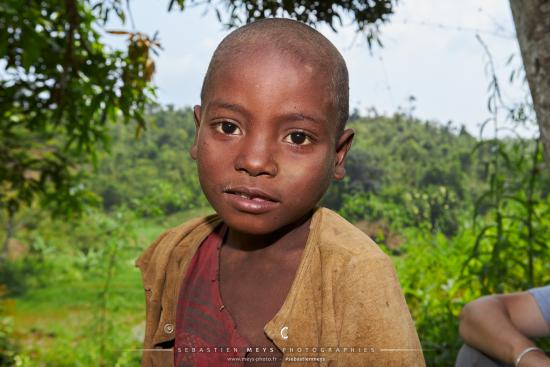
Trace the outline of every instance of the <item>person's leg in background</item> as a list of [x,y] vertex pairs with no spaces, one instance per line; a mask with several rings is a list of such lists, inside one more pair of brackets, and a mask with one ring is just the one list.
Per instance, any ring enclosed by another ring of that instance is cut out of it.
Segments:
[[468,345],[464,344],[460,350],[458,354],[457,359],[455,363],[455,367],[512,367],[511,365],[499,362],[492,359],[486,355]]

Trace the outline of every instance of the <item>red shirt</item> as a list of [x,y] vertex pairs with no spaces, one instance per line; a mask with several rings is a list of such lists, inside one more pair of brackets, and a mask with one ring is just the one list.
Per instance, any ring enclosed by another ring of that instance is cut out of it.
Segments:
[[191,261],[181,286],[176,313],[176,322],[174,356],[175,367],[243,366],[243,362],[238,362],[246,353],[246,349],[249,345],[248,341],[237,332],[236,325],[223,305],[219,289],[219,253],[226,230],[225,225],[220,225],[201,244]]

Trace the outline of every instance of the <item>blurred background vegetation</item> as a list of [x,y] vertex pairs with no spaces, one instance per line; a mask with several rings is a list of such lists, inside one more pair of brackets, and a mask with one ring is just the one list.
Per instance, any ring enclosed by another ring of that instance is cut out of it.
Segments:
[[[104,47],[98,30],[113,16],[125,20],[125,1],[95,2],[70,0],[35,2],[7,1],[0,4],[0,164],[0,239],[0,366],[138,366],[144,329],[144,299],[139,273],[133,264],[138,255],[162,230],[196,216],[211,212],[198,184],[195,166],[188,153],[195,133],[191,110],[155,104],[155,89],[150,80],[155,68],[151,55],[161,48],[155,38],[136,32],[115,32],[127,38],[127,51],[112,51]],[[550,283],[550,174],[544,163],[542,141],[514,135],[516,126],[537,126],[530,98],[507,106],[500,97],[499,82],[488,64],[488,118],[482,129],[491,130],[492,138],[478,139],[463,128],[415,119],[412,105],[391,116],[351,114],[349,125],[357,132],[347,163],[347,178],[329,189],[322,204],[334,209],[375,239],[393,259],[430,366],[452,366],[461,343],[457,329],[459,312],[465,303],[484,294],[514,291]],[[368,8],[338,8],[341,13],[351,15],[370,43],[378,39],[378,25],[388,19],[395,1],[376,1]],[[230,1],[228,23],[273,15],[265,8],[240,12],[248,2]],[[310,23],[324,21],[335,27],[334,15],[321,19],[288,8],[287,14]],[[169,7],[183,8],[184,1],[169,1]],[[507,124],[499,126],[503,114]]]
[[[483,294],[523,289],[549,281],[548,238],[550,231],[550,176],[543,165],[541,152],[536,141],[509,138],[482,144],[466,132],[397,114],[393,116],[356,117],[348,124],[358,132],[347,164],[348,174],[344,182],[334,184],[324,198],[324,204],[338,211],[374,238],[395,260],[401,282],[431,365],[450,365],[461,343],[457,331],[457,317],[464,303]],[[9,242],[7,259],[0,269],[0,281],[3,285],[3,327],[0,339],[11,352],[3,357],[29,361],[28,365],[93,365],[136,365],[143,335],[144,301],[139,273],[132,263],[139,254],[163,229],[210,210],[198,184],[194,163],[187,154],[193,138],[194,126],[191,109],[180,110],[169,107],[153,107],[145,116],[148,130],[136,140],[134,126],[116,125],[109,131],[114,140],[109,151],[99,154],[97,169],[89,172],[81,184],[97,204],[86,208],[79,216],[56,218],[35,205],[20,210],[13,221],[17,229]],[[496,172],[495,159],[500,164]]]

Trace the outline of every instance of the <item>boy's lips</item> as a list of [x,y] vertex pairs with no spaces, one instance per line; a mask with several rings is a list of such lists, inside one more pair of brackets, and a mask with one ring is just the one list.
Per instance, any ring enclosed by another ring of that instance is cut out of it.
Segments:
[[240,186],[231,186],[223,189],[224,195],[235,208],[240,211],[256,214],[264,213],[279,205],[279,200],[273,195],[254,187]]
[[279,202],[274,196],[254,187],[238,186],[232,186],[224,188],[223,193],[230,194],[240,196],[244,198],[252,200],[256,199],[259,200],[265,200],[275,202]]

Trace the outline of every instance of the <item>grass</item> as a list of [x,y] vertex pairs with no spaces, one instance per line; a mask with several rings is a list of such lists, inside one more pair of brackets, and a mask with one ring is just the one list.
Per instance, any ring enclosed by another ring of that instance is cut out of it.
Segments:
[[[24,353],[30,360],[29,366],[56,365],[64,365],[63,360],[71,359],[83,352],[84,345],[94,338],[94,331],[98,326],[98,320],[100,313],[101,292],[105,284],[105,272],[97,269],[72,271],[68,276],[65,271],[58,271],[56,275],[56,269],[66,269],[71,253],[70,246],[60,245],[61,249],[66,248],[68,254],[59,253],[52,257],[55,263],[52,277],[38,286],[34,286],[18,297],[3,301],[7,315],[13,319],[14,330],[13,337],[17,339],[23,347]],[[197,209],[183,213],[179,213],[160,219],[136,219],[131,225],[135,232],[134,241],[130,241],[123,246],[117,256],[117,263],[109,289],[107,301],[108,321],[107,326],[115,328],[109,332],[126,341],[120,345],[109,345],[113,353],[118,353],[125,348],[140,348],[145,316],[144,307],[144,294],[139,269],[134,266],[135,260],[148,245],[165,230],[175,226],[191,218],[211,213],[211,209]],[[137,358],[135,354],[128,357],[131,365]],[[83,357],[79,365],[93,362],[85,362]],[[60,236],[63,240],[67,241],[66,236]]]

